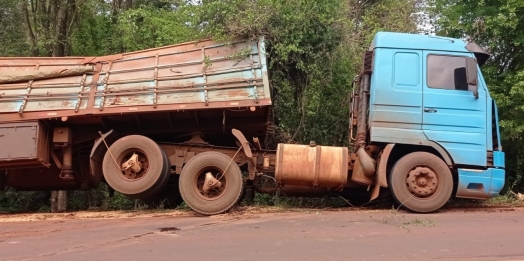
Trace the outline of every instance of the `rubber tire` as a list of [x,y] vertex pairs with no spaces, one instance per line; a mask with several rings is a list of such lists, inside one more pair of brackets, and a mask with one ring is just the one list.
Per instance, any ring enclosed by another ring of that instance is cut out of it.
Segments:
[[[166,201],[171,201],[175,202],[178,193],[178,196],[180,199],[177,200],[182,201],[178,188],[178,175],[176,175],[176,188],[174,194],[169,193],[170,186],[173,187],[170,183],[170,181],[175,175],[172,175],[169,170],[170,168],[170,162],[165,152],[163,153],[164,159],[164,164],[169,167],[165,170],[168,172],[167,175],[163,175],[164,179],[159,182],[155,183],[155,185],[145,192],[135,195],[126,195],[131,199],[138,199],[143,201],[147,205],[147,208],[151,209],[159,207],[163,203],[165,208],[169,208]],[[168,197],[173,198],[168,200]],[[177,203],[180,204],[181,202]]]
[[[164,163],[166,167],[166,174],[161,176],[164,178],[158,182],[152,187],[148,190],[146,192],[135,195],[128,195],[131,199],[150,200],[157,198],[166,190],[171,176],[170,166],[170,162],[169,159],[164,151],[163,150]],[[177,185],[178,187],[178,182]]]
[[[411,211],[421,213],[427,213],[436,211],[445,205],[450,198],[453,190],[453,178],[450,169],[442,159],[430,153],[424,152],[414,152],[406,155],[396,162],[391,171],[389,178],[390,189],[394,199],[398,204]],[[418,198],[411,194],[406,185],[406,175],[412,168],[418,166],[424,166],[428,167],[434,171],[439,182],[437,190],[434,195],[429,198]]]
[[167,184],[164,189],[160,192],[150,197],[140,199],[146,204],[147,204],[149,209],[157,208],[161,206],[165,209],[174,209],[183,202],[180,192],[179,187],[179,175],[171,175]]
[[170,175],[170,166],[169,161],[163,150],[152,140],[146,137],[138,135],[130,135],[122,138],[113,143],[109,148],[113,156],[117,159],[121,153],[130,148],[136,148],[142,150],[149,160],[150,168],[147,174],[139,180],[133,181],[124,180],[121,176],[119,166],[116,165],[109,151],[105,154],[102,166],[104,178],[110,187],[123,194],[135,198],[145,198],[158,193],[165,187]]
[[[217,152],[204,152],[195,156],[189,160],[182,170],[180,177],[179,184],[180,192],[183,199],[190,208],[199,213],[206,215],[213,215],[222,213],[227,211],[237,204],[242,195],[244,186],[243,185],[242,174],[238,165],[232,161],[230,165],[231,158],[224,154]],[[227,186],[221,197],[215,200],[206,200],[198,195],[194,188],[196,177],[200,173],[202,169],[209,167],[215,167],[224,170],[229,165],[226,173],[224,174],[227,181]]]

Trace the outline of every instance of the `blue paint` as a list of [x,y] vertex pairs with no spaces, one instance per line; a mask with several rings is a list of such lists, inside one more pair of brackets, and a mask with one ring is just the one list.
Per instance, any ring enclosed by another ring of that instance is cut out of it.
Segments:
[[[430,87],[427,80],[423,83],[423,105],[425,109],[433,109],[437,112],[423,112],[423,126],[424,132],[428,138],[440,144],[450,153],[456,164],[483,166],[487,165],[486,127],[488,122],[486,116],[486,91],[479,87],[479,99],[475,98],[472,92],[461,90],[455,90]],[[433,56],[443,57],[473,57],[473,54],[448,52],[430,51],[424,51],[424,58],[428,59]],[[422,70],[424,80],[428,78],[428,74],[437,74],[438,72],[428,70],[428,64],[426,61]],[[454,77],[447,75],[442,75],[442,77]]]
[[421,130],[422,116],[422,76],[420,70],[422,62],[422,52],[416,50],[410,51],[402,50],[380,49],[375,49],[374,72],[371,76],[371,83],[369,125],[375,127],[404,130],[412,130],[416,129]]
[[437,37],[425,35],[398,33],[384,32],[380,32],[376,34],[374,39],[370,48],[372,50],[376,48],[406,49],[415,50],[430,50],[443,51],[464,52],[468,52],[466,48],[467,43],[462,40],[443,37]]
[[[493,132],[491,127],[490,129],[489,125],[486,129],[486,134],[487,150],[489,151],[493,151],[493,145],[494,147],[492,136],[493,136]],[[493,115],[493,108],[492,103],[493,105],[493,100],[491,97],[487,97],[486,108],[486,115]]]
[[422,130],[418,130],[397,128],[389,128],[377,126],[371,128],[370,136],[372,141],[377,142],[391,143],[412,144],[419,144],[419,142],[423,142],[427,140]]
[[492,173],[491,189],[488,197],[491,198],[497,196],[503,188],[505,183],[505,170],[501,169],[491,169]]
[[406,89],[415,89],[420,83],[420,78],[419,69],[421,65],[420,62],[420,52],[410,52],[406,51],[404,52],[395,52],[394,57],[394,71],[393,80],[394,86],[399,88],[406,87]]
[[459,177],[458,178],[459,183],[458,184],[456,196],[460,198],[487,199],[498,195],[504,186],[505,178],[505,171],[502,169],[489,168],[485,170],[463,169],[458,168]]
[[[478,98],[473,97],[472,87],[457,85],[455,79],[461,78],[460,70],[465,67],[466,57],[476,57],[466,49],[467,43],[459,39],[455,39],[422,35],[381,32],[377,34],[370,48],[374,52],[373,69],[371,77],[369,120],[371,142],[408,144],[438,147],[441,152],[451,157],[452,164],[462,166],[470,166],[471,169],[459,169],[459,180],[457,196],[461,197],[485,199],[497,195],[504,185],[504,152],[496,150],[500,148],[500,134],[497,108],[489,92],[481,72],[478,66]],[[493,151],[493,163],[495,168],[488,168],[488,154]],[[497,148],[495,142],[499,144]]]
[[505,153],[501,151],[494,151],[493,154],[493,163],[494,167],[499,168],[505,169]]
[[499,145],[502,144],[501,141],[500,129],[498,113],[498,108],[495,101],[493,99],[493,105],[495,118],[497,137],[498,143]]
[[[437,82],[453,82],[453,70],[434,71],[428,64],[428,60],[434,61],[440,58],[464,60],[464,67],[466,57],[474,57],[473,53],[468,52],[466,48],[467,43],[459,39],[455,39],[411,34],[389,33],[377,33],[371,47],[374,52],[373,72],[371,78],[369,124],[371,131],[371,141],[376,142],[402,143],[419,145],[423,142],[431,141],[437,143],[448,152],[456,165],[478,166],[484,168],[488,166],[487,153],[493,150],[492,133],[492,114],[497,118],[497,113],[492,113],[491,98],[480,69],[478,75],[478,99],[468,90],[447,89],[443,87],[436,88],[427,83],[430,75],[436,75]],[[394,130],[389,138],[385,130]],[[420,133],[420,129],[424,135],[413,135],[414,132]],[[498,134],[498,119],[496,121]]]

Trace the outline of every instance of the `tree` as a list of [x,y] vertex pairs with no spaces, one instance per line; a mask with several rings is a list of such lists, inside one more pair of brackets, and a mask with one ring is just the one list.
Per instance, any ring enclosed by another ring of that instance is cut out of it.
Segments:
[[256,38],[262,35],[265,39],[270,62],[269,67],[275,107],[275,121],[280,128],[278,141],[291,141],[308,142],[314,139],[318,144],[333,145],[347,144],[348,100],[354,74],[358,73],[364,50],[368,47],[375,32],[382,30],[412,32],[416,31],[416,22],[413,17],[417,1],[407,0],[361,1],[357,0],[341,1],[274,0],[245,1],[241,0],[209,0],[204,2],[198,15],[205,35],[220,39],[239,37],[246,38]]
[[38,56],[42,55],[49,56],[55,56],[55,57],[68,55],[70,50],[69,37],[76,20],[77,11],[83,3],[82,0],[28,0],[30,1],[18,0],[18,7],[24,12],[24,23],[29,40],[32,56]]
[[18,7],[16,2],[11,0],[0,0],[0,56],[24,56],[28,54],[29,47],[26,40],[26,36],[24,33],[24,27],[22,23],[19,22],[23,20],[23,12]]

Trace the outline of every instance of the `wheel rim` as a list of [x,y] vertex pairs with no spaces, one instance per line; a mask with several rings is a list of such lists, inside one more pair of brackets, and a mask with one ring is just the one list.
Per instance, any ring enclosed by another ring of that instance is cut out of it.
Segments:
[[[193,187],[197,195],[201,198],[205,200],[212,201],[217,200],[223,196],[227,188],[227,177],[223,173],[221,169],[215,166],[207,166],[209,167],[202,168],[195,177],[194,185]],[[206,181],[206,176],[209,172],[212,177],[211,181],[219,181],[220,184],[216,184],[209,186],[208,182],[207,192],[205,183],[210,181],[209,177],[207,180]]]
[[438,178],[435,172],[431,168],[424,166],[416,166],[411,169],[408,173],[406,177],[406,184],[407,188],[412,195],[418,198],[430,198],[434,196],[439,186]]
[[[125,180],[130,181],[136,181],[141,179],[148,174],[150,167],[150,161],[146,155],[145,152],[137,148],[131,148],[126,150],[119,155],[117,159],[119,166],[118,166],[121,170],[120,177]],[[123,168],[124,164],[129,162],[132,157],[135,153],[137,156],[136,162],[133,164],[139,164],[141,170],[137,171],[130,167],[128,168]]]

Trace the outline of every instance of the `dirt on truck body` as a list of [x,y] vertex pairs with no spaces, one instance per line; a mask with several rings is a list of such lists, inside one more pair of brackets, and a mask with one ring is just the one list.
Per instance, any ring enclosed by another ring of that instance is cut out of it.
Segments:
[[[263,42],[242,41],[226,44],[205,40],[128,53],[97,57],[34,58],[30,57],[0,58],[0,185],[26,190],[75,189],[90,189],[103,180],[132,197],[146,199],[156,198],[160,194],[169,194],[167,187],[178,191],[177,182],[182,166],[196,154],[205,151],[222,151],[233,155],[237,148],[231,129],[236,128],[249,137],[256,137],[261,144],[265,140],[271,102]],[[123,137],[134,137],[139,150],[108,153],[107,148]],[[103,176],[104,157],[107,153],[112,162],[118,173],[115,180]],[[126,186],[123,181],[143,182],[142,187]],[[148,148],[153,139],[158,145]],[[120,165],[127,163],[126,170]]]
[[[371,201],[389,193],[399,205],[416,212],[433,212],[444,206],[452,196],[465,198],[486,199],[497,195],[504,186],[505,176],[504,152],[501,147],[497,108],[484,83],[479,67],[489,55],[474,43],[409,34],[379,32],[364,55],[360,72],[354,79],[349,107],[348,147],[320,146],[313,141],[306,145],[279,143],[274,150],[266,150],[267,134],[271,132],[270,117],[271,101],[264,40],[222,44],[204,41],[101,57],[33,58],[0,58],[0,185],[29,190],[89,189],[104,181],[113,189],[132,198],[142,199],[150,205],[165,201],[174,206],[183,200],[188,206],[199,213],[211,215],[230,210],[248,191],[289,196],[357,195]],[[442,52],[452,52],[453,56],[443,56]]]

